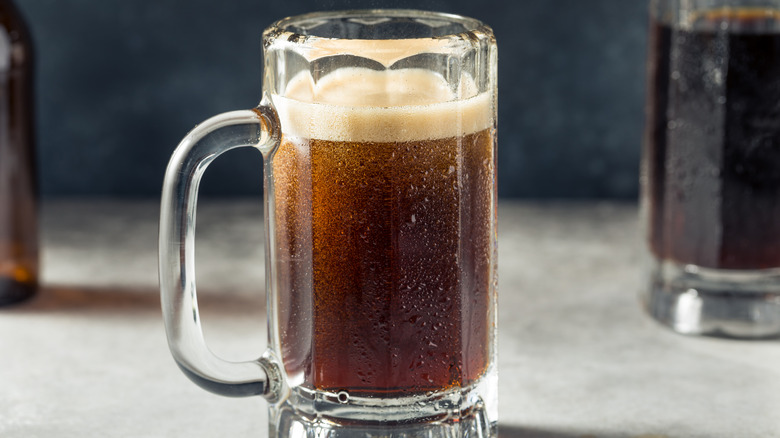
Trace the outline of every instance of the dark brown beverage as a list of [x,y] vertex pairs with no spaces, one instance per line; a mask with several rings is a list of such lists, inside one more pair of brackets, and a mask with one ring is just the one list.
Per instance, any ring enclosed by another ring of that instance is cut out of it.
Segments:
[[32,45],[29,33],[12,2],[0,0],[0,40],[8,42],[0,45],[0,144],[0,305],[13,303],[31,296],[36,289],[38,269],[37,212],[37,196],[35,180],[32,79]]
[[[487,94],[463,101],[443,101],[451,92],[440,76],[420,70],[389,72],[347,70],[320,82],[316,93],[338,93],[333,99],[350,105],[290,103],[276,101],[284,131],[282,143],[274,155],[272,168],[275,199],[275,266],[282,359],[291,380],[311,389],[336,392],[347,391],[351,395],[396,394],[400,396],[469,386],[487,371],[492,353],[495,196],[494,140]],[[364,98],[368,93],[350,94],[346,90],[360,80],[361,90],[392,88],[395,92]],[[381,106],[411,90],[408,101],[419,105]],[[443,96],[431,97],[440,83]],[[421,98],[415,84],[427,94]]]
[[666,23],[653,22],[651,28],[648,108],[644,158],[646,177],[645,188],[648,205],[648,230],[651,250],[659,259],[711,268],[748,270],[780,267],[780,103],[780,12],[762,8],[705,11],[694,15],[687,25],[673,27]]
[[488,337],[492,242],[491,236],[493,139],[488,130],[463,137],[398,143],[358,143],[286,138],[273,160],[276,183],[277,246],[280,260],[280,296],[292,313],[282,323],[286,366],[291,369],[302,368],[307,383],[316,389],[370,393],[400,391],[422,392],[472,384],[486,369],[490,345]]

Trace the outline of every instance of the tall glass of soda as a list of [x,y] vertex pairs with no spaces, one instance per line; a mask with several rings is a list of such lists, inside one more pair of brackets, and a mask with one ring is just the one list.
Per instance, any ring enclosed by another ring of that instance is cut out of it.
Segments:
[[741,338],[756,338],[780,336],[780,0],[651,0],[650,7],[647,112],[642,171],[642,211],[648,262],[644,269],[644,303],[654,317],[679,332]]

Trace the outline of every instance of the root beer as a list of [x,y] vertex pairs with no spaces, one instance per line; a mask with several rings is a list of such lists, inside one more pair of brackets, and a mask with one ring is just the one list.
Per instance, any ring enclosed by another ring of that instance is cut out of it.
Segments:
[[289,84],[284,95],[272,97],[281,121],[283,139],[271,162],[275,199],[274,251],[279,262],[275,268],[280,314],[282,358],[290,378],[316,390],[347,391],[352,395],[393,394],[404,395],[470,385],[488,369],[491,347],[495,236],[495,176],[493,115],[488,94],[479,94],[466,78],[455,92],[438,74],[416,69],[380,71],[352,68],[335,71],[315,84],[303,76]]
[[691,13],[687,21],[673,26],[659,21],[651,23],[648,116],[645,140],[645,192],[648,204],[648,231],[651,250],[659,259],[710,268],[751,270],[780,267],[780,104],[780,11],[764,8],[732,8]]
[[33,78],[32,40],[26,26],[14,4],[9,0],[0,0],[0,306],[15,303],[31,297],[37,288],[38,270],[37,197],[34,146],[33,108],[32,82]]

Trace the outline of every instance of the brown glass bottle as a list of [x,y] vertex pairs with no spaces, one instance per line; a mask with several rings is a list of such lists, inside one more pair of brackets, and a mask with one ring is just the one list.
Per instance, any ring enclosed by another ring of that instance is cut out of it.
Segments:
[[32,296],[37,288],[38,278],[38,219],[34,137],[33,104],[33,47],[30,34],[18,10],[11,0],[0,0],[0,306],[21,301]]

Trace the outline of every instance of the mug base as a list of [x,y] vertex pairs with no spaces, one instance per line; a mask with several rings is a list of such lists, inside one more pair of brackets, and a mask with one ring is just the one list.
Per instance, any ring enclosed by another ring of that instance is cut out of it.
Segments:
[[380,438],[497,438],[497,384],[495,368],[491,368],[488,373],[472,386],[440,392],[394,398],[348,397],[343,393],[334,393],[295,388],[287,400],[270,408],[270,436],[280,438]]
[[275,411],[276,417],[269,436],[277,438],[409,438],[497,438],[497,423],[489,420],[484,405],[476,406],[472,409],[455,417],[446,417],[408,424],[400,423],[383,424],[379,422],[370,422],[336,421],[332,419],[317,417],[310,417],[295,410],[292,406],[285,404]]
[[780,336],[780,269],[740,271],[705,268],[667,261],[653,263],[648,271],[643,297],[643,303],[650,316],[680,334],[746,339],[774,338]]

